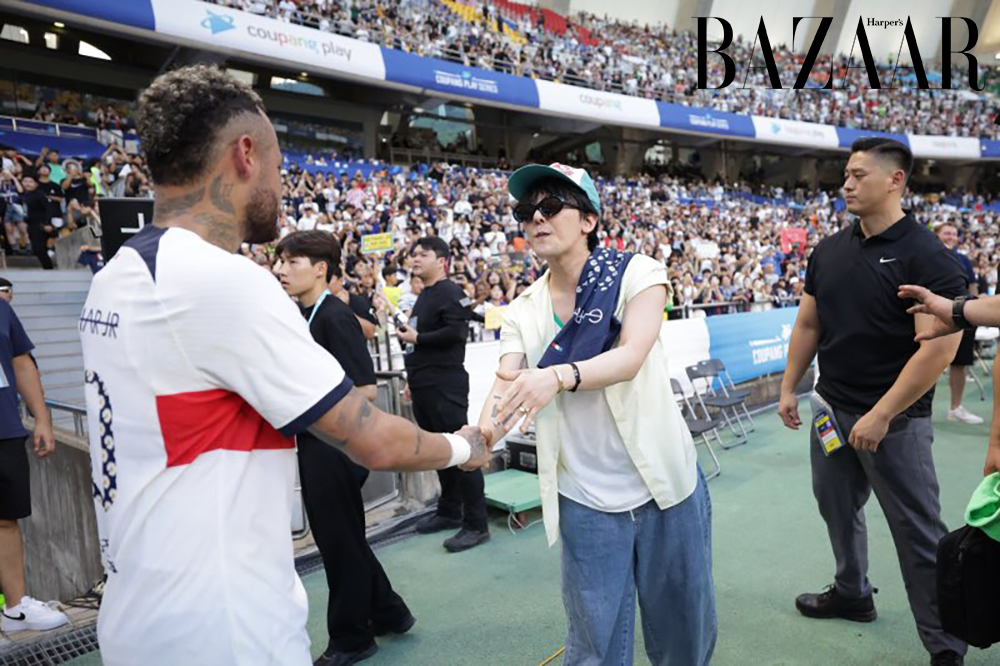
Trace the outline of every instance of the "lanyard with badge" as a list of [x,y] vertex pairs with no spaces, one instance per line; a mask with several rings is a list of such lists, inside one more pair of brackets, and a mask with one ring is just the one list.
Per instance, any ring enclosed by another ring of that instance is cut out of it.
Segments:
[[813,427],[819,440],[823,453],[828,457],[843,447],[844,441],[834,414],[833,408],[815,390],[810,398],[813,415]]
[[325,290],[316,303],[309,317],[307,322],[307,326],[311,326],[311,324],[325,298],[330,295],[329,290]]

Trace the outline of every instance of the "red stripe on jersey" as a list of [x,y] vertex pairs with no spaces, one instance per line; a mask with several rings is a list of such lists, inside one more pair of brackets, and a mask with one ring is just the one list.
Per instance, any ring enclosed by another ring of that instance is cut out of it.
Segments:
[[217,389],[156,397],[157,411],[166,451],[168,467],[189,464],[203,453],[216,450],[247,451],[269,449],[293,449],[295,440],[284,437],[268,423],[240,396],[229,391]]

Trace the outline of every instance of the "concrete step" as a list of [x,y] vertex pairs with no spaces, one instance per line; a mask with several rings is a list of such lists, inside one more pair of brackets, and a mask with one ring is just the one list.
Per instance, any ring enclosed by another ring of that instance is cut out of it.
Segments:
[[9,269],[4,272],[4,276],[15,284],[31,283],[78,282],[84,282],[89,283],[93,279],[89,270],[57,270],[29,269]]
[[79,343],[80,339],[78,328],[77,326],[70,327],[41,329],[37,328],[30,330],[26,327],[26,331],[29,337],[36,346],[40,347],[46,344],[54,342],[75,342]]
[[84,363],[81,353],[36,357],[37,365],[44,378],[45,373],[64,370],[79,370],[82,377]]
[[32,304],[18,303],[14,308],[16,313],[23,323],[25,320],[36,317],[65,316],[74,316],[79,317],[83,308],[83,303],[47,304]]
[[35,269],[42,270],[40,261],[33,255],[6,255],[5,260],[8,269],[21,270]]
[[41,375],[43,387],[62,385],[70,385],[77,382],[82,387],[84,380],[84,372],[81,364],[80,368],[67,370],[56,370],[49,372],[42,370]]
[[37,344],[36,348],[33,354],[36,359],[48,358],[65,355],[75,355],[82,356],[82,346],[78,339],[64,342],[46,342],[43,344]]
[[80,406],[85,406],[85,398],[84,385],[82,379],[75,383],[52,385],[44,387],[46,398]]
[[19,290],[15,290],[15,298],[12,304],[15,311],[24,306],[29,305],[47,305],[70,304],[78,304],[82,307],[85,301],[88,292],[84,291],[35,292],[24,292]]
[[78,330],[80,311],[73,315],[53,315],[20,317],[22,323],[26,331],[40,331],[58,329],[69,329]]

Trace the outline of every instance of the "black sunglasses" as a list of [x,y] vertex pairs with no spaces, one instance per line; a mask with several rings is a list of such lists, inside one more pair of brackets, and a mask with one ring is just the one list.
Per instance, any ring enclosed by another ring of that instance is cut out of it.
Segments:
[[580,209],[579,207],[556,196],[550,196],[543,199],[536,204],[524,203],[519,203],[513,208],[512,213],[515,220],[520,223],[525,223],[532,222],[536,211],[540,212],[545,219],[549,219],[559,213],[565,208]]

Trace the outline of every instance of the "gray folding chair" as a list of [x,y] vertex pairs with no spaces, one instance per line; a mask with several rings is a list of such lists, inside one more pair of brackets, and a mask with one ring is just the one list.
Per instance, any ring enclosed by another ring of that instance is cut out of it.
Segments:
[[[715,359],[710,359],[686,368],[686,373],[695,390],[695,395],[707,418],[713,418],[707,408],[711,407],[717,411],[736,438],[734,442],[722,447],[728,449],[744,444],[748,441],[748,432],[753,430],[753,423],[745,404],[745,399],[749,395],[749,391],[737,391],[731,381],[728,388],[724,378],[728,375],[722,362]],[[744,414],[748,421],[750,428],[745,427],[743,420]],[[716,378],[719,380],[719,390],[714,387]]]
[[715,470],[705,478],[711,479],[721,474],[721,464],[711,444],[710,437],[714,437],[722,446],[722,439],[718,432],[719,421],[711,419],[699,419],[696,413],[684,392],[678,380],[671,378],[671,387],[686,424],[697,445],[699,439],[708,451],[715,465]]

